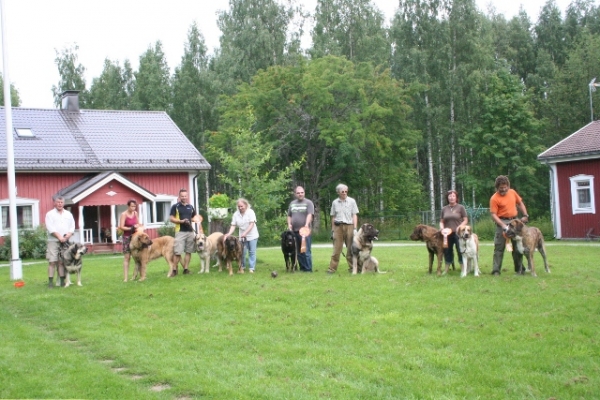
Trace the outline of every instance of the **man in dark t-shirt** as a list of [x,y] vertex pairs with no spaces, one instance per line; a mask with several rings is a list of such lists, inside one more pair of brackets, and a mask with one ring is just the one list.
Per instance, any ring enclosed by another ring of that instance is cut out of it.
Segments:
[[192,219],[196,216],[196,212],[193,206],[188,203],[188,193],[186,189],[181,189],[179,193],[179,202],[173,205],[170,212],[170,221],[175,224],[174,264],[176,268],[168,276],[173,276],[177,275],[177,267],[181,259],[181,255],[185,252],[185,256],[183,262],[183,274],[189,274],[189,265],[192,253],[195,252],[195,231],[192,225]]
[[310,228],[313,219],[314,211],[314,205],[312,201],[305,198],[305,189],[299,185],[295,190],[296,199],[291,202],[288,211],[287,216],[288,228],[293,231],[296,238],[296,252],[300,266],[300,270],[306,272],[312,272],[311,241],[311,237],[310,235],[305,238],[306,248],[305,254],[300,251],[302,237],[299,232],[302,227]]

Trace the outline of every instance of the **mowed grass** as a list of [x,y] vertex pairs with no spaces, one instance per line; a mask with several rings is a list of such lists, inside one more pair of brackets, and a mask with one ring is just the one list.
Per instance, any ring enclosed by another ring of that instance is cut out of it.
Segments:
[[[46,263],[24,266],[25,287],[15,288],[9,278],[9,268],[0,268],[0,398],[299,399],[551,399],[600,399],[600,248],[599,244],[553,243],[547,244],[552,273],[547,275],[538,252],[535,258],[539,278],[514,275],[510,255],[506,255],[502,277],[491,277],[492,245],[483,243],[479,257],[483,276],[461,279],[459,270],[442,277],[427,274],[427,255],[424,245],[405,242],[392,248],[376,242],[374,252],[386,274],[350,275],[342,262],[337,275],[325,274],[332,247],[313,248],[315,274],[285,274],[280,249],[259,247],[257,273],[230,277],[224,272],[199,275],[199,258],[193,254],[191,275],[166,279],[167,265],[161,260],[150,263],[147,282],[122,282],[122,257],[87,255],[84,261],[83,287],[47,289]],[[277,279],[270,278],[271,269],[279,272]]]

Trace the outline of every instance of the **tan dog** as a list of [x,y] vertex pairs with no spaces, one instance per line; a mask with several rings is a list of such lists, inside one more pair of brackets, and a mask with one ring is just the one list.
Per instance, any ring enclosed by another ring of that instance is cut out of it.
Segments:
[[371,224],[366,224],[362,225],[356,235],[354,235],[351,249],[352,255],[352,274],[354,275],[360,271],[362,275],[366,272],[371,272],[386,273],[378,270],[379,263],[377,259],[371,256],[371,252],[373,247],[373,240],[378,240],[379,231]]
[[[535,270],[533,258],[536,247],[543,259],[546,272],[551,273],[547,262],[547,258],[544,239],[541,231],[537,227],[526,226],[520,219],[513,219],[508,225],[508,229],[505,233],[507,237],[514,239],[517,245],[515,251],[526,256],[527,260],[528,268],[531,272],[531,276],[537,276]],[[524,274],[523,267],[522,264],[520,273]]]
[[146,270],[148,262],[159,258],[164,257],[169,265],[169,272],[167,276],[170,277],[172,273],[177,267],[173,262],[174,250],[174,238],[170,236],[164,236],[151,240],[149,236],[143,232],[137,232],[132,235],[130,245],[131,255],[135,262],[134,280],[139,276],[141,281],[146,280]]
[[230,276],[233,275],[233,270],[232,263],[234,260],[238,262],[238,273],[244,273],[242,261],[243,250],[242,245],[240,241],[237,237],[233,236],[229,236],[223,241],[224,236],[218,240],[217,245],[218,247],[217,256],[219,259],[220,264],[224,261]]
[[410,239],[416,241],[425,241],[429,256],[429,273],[432,274],[433,258],[437,255],[438,264],[437,271],[437,275],[440,276],[442,272],[441,270],[442,266],[443,252],[443,235],[440,231],[430,226],[422,224],[418,224],[415,228],[413,232],[410,236]]
[[[222,238],[223,234],[220,232],[216,232],[206,237],[203,232],[196,234],[196,245],[201,264],[199,273],[210,273],[210,262],[211,258],[216,256],[218,248],[217,242]],[[220,259],[217,257],[220,272],[222,269]]]
[[471,226],[467,225],[458,227],[457,235],[459,240],[459,250],[461,253],[463,263],[461,273],[461,277],[466,277],[471,270],[473,270],[476,277],[480,276],[480,271],[478,265],[478,249],[479,245],[478,236],[472,232]]

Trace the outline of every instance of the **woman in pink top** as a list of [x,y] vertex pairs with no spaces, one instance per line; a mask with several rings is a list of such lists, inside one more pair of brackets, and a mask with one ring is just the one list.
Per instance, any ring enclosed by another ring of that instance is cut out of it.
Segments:
[[131,237],[137,227],[140,226],[138,219],[137,206],[137,201],[132,199],[127,202],[128,209],[121,214],[118,228],[124,232],[122,237],[124,258],[123,264],[124,274],[124,282],[128,282],[128,274],[131,254],[130,249],[130,245]]

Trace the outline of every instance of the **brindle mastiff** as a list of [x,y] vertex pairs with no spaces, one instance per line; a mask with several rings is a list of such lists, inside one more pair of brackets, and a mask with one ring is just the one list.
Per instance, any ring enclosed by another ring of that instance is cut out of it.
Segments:
[[239,239],[235,236],[229,236],[223,241],[224,236],[218,239],[217,245],[218,247],[217,256],[220,260],[220,264],[224,262],[228,270],[230,276],[233,275],[233,271],[232,262],[237,260],[238,266],[238,273],[244,273],[242,260],[243,250],[242,244]]
[[436,254],[437,256],[438,263],[437,272],[438,277],[442,274],[442,260],[444,256],[443,253],[443,235],[440,231],[430,226],[422,224],[418,224],[415,228],[413,232],[410,236],[410,239],[416,241],[425,241],[429,256],[429,274],[432,274],[433,259]]
[[368,271],[372,271],[380,273],[384,273],[378,269],[378,260],[370,255],[373,247],[373,240],[378,240],[379,231],[371,224],[365,224],[362,225],[356,235],[354,235],[351,250],[353,266],[352,271],[353,275],[360,271],[363,274]]
[[[507,237],[512,238],[516,241],[517,248],[513,250],[527,257],[528,270],[531,270],[531,275],[536,276],[533,258],[536,247],[543,259],[546,272],[551,273],[547,262],[545,244],[542,233],[537,227],[527,226],[519,219],[512,219],[508,225],[508,229],[505,233]],[[521,262],[521,269],[520,274],[524,274],[523,265]]]

